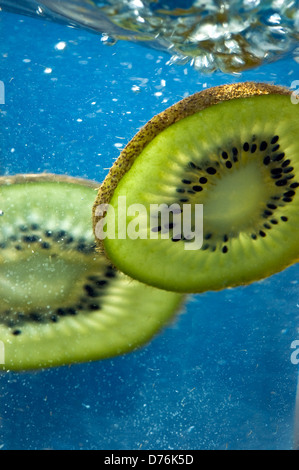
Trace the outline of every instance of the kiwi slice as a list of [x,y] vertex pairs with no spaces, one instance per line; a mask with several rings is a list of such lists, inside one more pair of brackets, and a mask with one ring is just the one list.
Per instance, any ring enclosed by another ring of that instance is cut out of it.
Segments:
[[129,351],[149,340],[151,336],[173,317],[183,299],[182,295],[153,288],[132,280],[117,272],[106,259],[95,252],[91,215],[97,185],[84,180],[54,175],[22,175],[0,179],[0,298],[0,343],[5,355],[5,368],[18,370],[45,367],[105,358]]
[[[299,219],[299,150],[298,146],[299,124],[299,107],[292,103],[289,90],[277,86],[248,82],[211,88],[182,100],[148,122],[126,147],[111,169],[99,191],[93,210],[93,219],[97,245],[118,269],[138,280],[160,288],[181,292],[200,292],[247,284],[277,272],[297,261],[299,253],[298,235]],[[161,213],[156,213],[156,223],[153,219],[152,208],[162,204],[169,208],[173,205],[181,215],[178,219],[172,212],[165,226]],[[185,232],[183,225],[183,215],[188,208],[190,230]],[[203,210],[203,217],[196,219],[200,206]],[[133,212],[138,203],[145,211]],[[110,235],[109,227],[115,227],[115,236]],[[198,234],[197,249],[191,246]],[[105,203],[107,211],[97,211]]]

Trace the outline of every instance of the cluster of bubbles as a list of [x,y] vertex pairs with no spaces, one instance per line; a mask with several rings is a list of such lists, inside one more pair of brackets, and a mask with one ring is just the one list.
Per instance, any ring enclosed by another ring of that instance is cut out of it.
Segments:
[[209,73],[218,70],[225,72],[237,72],[278,59],[293,52],[295,60],[298,60],[299,52],[296,47],[299,37],[299,0],[93,0],[70,0],[63,2],[56,0],[23,0],[18,3],[7,0],[2,0],[1,7],[10,11],[34,15],[61,22],[67,22],[71,26],[81,27],[101,34],[101,41],[108,45],[113,45],[120,39],[138,42],[160,50],[167,51],[170,55],[169,64],[184,64],[189,63],[198,70]]
[[197,69],[201,71],[212,72],[219,69],[225,72],[241,71],[278,58],[287,53],[295,51],[296,43],[299,38],[299,6],[297,0],[189,0],[185,1],[145,0],[110,0],[96,3],[103,13],[124,30],[134,31],[135,38],[143,41],[150,40],[156,42],[155,46],[168,51],[171,55],[169,64],[183,64],[190,63]]

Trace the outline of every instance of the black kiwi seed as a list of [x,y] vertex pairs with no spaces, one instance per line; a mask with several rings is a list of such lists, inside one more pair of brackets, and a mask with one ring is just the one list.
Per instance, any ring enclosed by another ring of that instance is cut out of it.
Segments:
[[287,180],[285,179],[281,179],[283,180],[279,180],[275,182],[275,185],[280,187],[281,186],[285,186],[287,184]]
[[265,210],[263,214],[267,217],[271,216],[272,214],[273,216],[273,212],[269,210]]
[[62,230],[60,230],[54,234],[54,237],[55,241],[61,241],[61,239],[62,239],[67,235],[66,231]]
[[38,237],[34,235],[29,235],[31,236],[27,235],[29,236],[24,236],[23,235],[22,240],[24,243],[28,243],[28,244],[37,242],[39,238]]
[[200,183],[202,184],[206,184],[208,180],[206,180],[208,179],[204,177],[200,177],[199,180]]
[[260,149],[261,151],[265,151],[267,149],[268,145],[266,141],[262,141],[260,145]]
[[283,172],[285,174],[287,174],[293,171],[295,169],[292,167],[288,167],[284,169]]
[[107,272],[106,270],[105,276],[108,278],[114,278],[118,275],[117,274],[114,270],[108,270]]
[[21,334],[22,333],[20,329],[15,329],[17,330],[13,330],[12,333],[14,336],[17,336]]
[[29,315],[30,320],[32,320],[34,322],[39,322],[37,323],[41,322],[43,317],[39,314],[35,312],[31,312]]
[[282,174],[280,173],[276,175],[271,175],[272,177],[272,179],[276,179],[276,180],[281,178],[282,176]]
[[51,245],[50,244],[46,242],[42,242],[40,245],[42,249],[43,249],[47,250],[51,248]]
[[212,237],[212,233],[209,233],[207,234],[203,237],[207,240],[211,239]]
[[93,287],[87,284],[87,285],[84,286],[84,288],[88,296],[92,297],[96,297],[97,295],[97,294]]
[[280,153],[280,154],[274,157],[273,160],[274,161],[280,161],[285,157],[285,153]]
[[289,197],[291,197],[295,195],[295,191],[291,190],[286,192],[285,191],[284,196]]
[[96,311],[100,309],[101,308],[99,304],[89,304],[88,307],[90,311]]
[[265,165],[269,165],[271,161],[271,160],[270,156],[266,156],[263,161],[263,162]]
[[275,169],[271,169],[271,173],[275,175],[280,174],[282,173],[282,169],[280,168],[273,168]]

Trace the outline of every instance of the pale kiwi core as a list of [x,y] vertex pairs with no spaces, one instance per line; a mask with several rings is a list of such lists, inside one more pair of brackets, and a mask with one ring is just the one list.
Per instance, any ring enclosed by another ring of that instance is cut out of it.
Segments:
[[67,298],[76,298],[76,292],[78,288],[78,280],[86,277],[88,265],[71,259],[63,259],[63,256],[57,257],[33,251],[28,258],[22,258],[6,264],[1,267],[0,282],[0,296],[2,300],[2,307],[17,310],[21,309],[24,313],[33,311],[31,309],[40,310],[55,309],[64,305]]
[[233,229],[237,231],[248,229],[260,212],[260,201],[266,200],[270,196],[271,190],[264,183],[264,179],[256,162],[248,162],[245,166],[222,177],[212,189],[205,200],[204,209],[204,219],[210,230],[222,233],[229,233]]

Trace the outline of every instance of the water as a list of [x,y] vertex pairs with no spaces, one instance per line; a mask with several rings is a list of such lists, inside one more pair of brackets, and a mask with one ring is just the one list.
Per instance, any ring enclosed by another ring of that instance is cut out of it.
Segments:
[[119,38],[141,43],[148,46],[165,51],[170,54],[169,64],[190,64],[202,72],[211,72],[219,69],[225,72],[241,71],[268,62],[276,60],[292,52],[297,56],[298,52],[297,44],[299,36],[299,0],[229,0],[170,0],[108,0],[104,1],[74,0],[66,2],[58,2],[54,0],[43,0],[38,2],[31,0],[19,2],[4,0],[1,6],[7,10],[41,17],[79,27],[102,34],[101,41],[112,46]]
[[[193,296],[175,323],[167,328],[145,347],[131,354],[109,360],[30,373],[1,373],[0,380],[0,447],[4,449],[288,449],[293,447],[295,402],[298,367],[291,362],[292,342],[299,339],[298,265],[295,265],[279,274],[250,286]],[[1,134],[0,172],[4,174],[50,171],[101,180],[125,144],[148,119],[185,96],[210,86],[238,81],[257,80],[290,86],[299,78],[299,67],[294,49],[280,59],[246,71],[230,74],[218,71],[210,75],[204,74],[187,63],[182,65],[169,64],[169,53],[129,41],[119,41],[112,47],[106,47],[102,35],[56,23],[2,11],[0,15],[0,79],[4,85],[5,104],[0,104]]]

